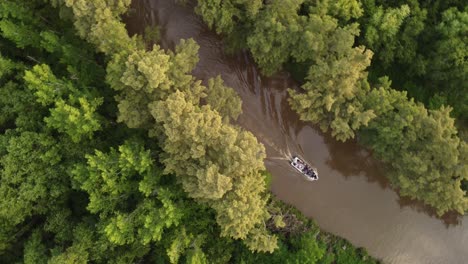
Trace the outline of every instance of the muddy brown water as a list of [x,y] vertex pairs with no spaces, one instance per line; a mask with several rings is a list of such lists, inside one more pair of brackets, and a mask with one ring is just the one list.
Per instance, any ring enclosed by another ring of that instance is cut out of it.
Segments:
[[[200,46],[199,56],[200,60],[193,74],[198,78],[204,80],[219,74],[230,87],[234,88],[243,100],[243,112],[238,121],[241,126],[253,132],[266,147],[268,157],[265,162],[267,169],[273,174],[272,192],[282,200],[293,205],[317,222],[322,229],[345,238],[357,246],[366,248],[371,255],[380,259],[387,263],[445,263],[468,263],[468,217],[462,217],[455,214],[448,214],[441,218],[437,218],[432,211],[419,203],[401,198],[391,189],[383,176],[384,166],[372,158],[369,153],[354,142],[341,143],[333,140],[329,134],[325,134],[312,124],[300,121],[297,115],[288,107],[286,88],[294,88],[298,86],[287,73],[279,73],[271,77],[263,77],[246,51],[231,55],[225,54],[221,38],[206,27],[193,11],[194,4],[190,3],[184,6],[178,5],[172,0],[135,0],[127,25],[130,32],[142,32],[147,25],[159,25],[161,30],[161,44],[163,48],[173,48],[181,39],[194,38]],[[308,182],[287,163],[291,155],[299,155],[318,169],[320,178],[317,182]]]

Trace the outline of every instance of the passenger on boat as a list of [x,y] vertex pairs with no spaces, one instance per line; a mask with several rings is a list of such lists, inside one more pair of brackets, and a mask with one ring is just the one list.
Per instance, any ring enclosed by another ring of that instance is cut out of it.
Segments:
[[310,176],[314,179],[317,179],[318,178],[316,172],[314,171],[312,171],[312,175]]
[[295,163],[299,164],[303,166],[304,166],[304,163],[302,161],[297,158],[295,158]]

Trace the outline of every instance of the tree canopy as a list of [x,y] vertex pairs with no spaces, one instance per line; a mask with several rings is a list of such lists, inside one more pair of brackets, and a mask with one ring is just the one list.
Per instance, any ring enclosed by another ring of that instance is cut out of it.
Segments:
[[[182,40],[174,50],[163,50],[157,44],[148,50],[138,37],[130,38],[119,16],[126,11],[130,1],[51,1],[51,6],[39,0],[27,2],[9,0],[0,4],[0,44],[2,51],[0,58],[0,132],[0,220],[0,262],[53,263],[126,263],[138,261],[181,263],[227,263],[235,246],[251,252],[272,252],[277,246],[277,238],[264,226],[269,217],[266,205],[269,199],[263,172],[264,149],[251,133],[231,124],[240,114],[242,104],[235,92],[224,84],[220,77],[209,79],[206,87],[190,74],[198,61],[198,45],[192,40]],[[184,167],[173,164],[185,156]],[[179,102],[188,111],[180,113]],[[177,139],[176,131],[187,136]],[[189,125],[202,120],[195,129]],[[200,155],[200,149],[205,149],[208,155]],[[182,170],[186,165],[193,173]]]

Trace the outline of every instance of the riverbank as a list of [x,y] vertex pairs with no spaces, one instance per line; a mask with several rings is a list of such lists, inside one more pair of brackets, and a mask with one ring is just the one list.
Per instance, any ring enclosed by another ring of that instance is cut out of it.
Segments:
[[278,208],[277,214],[282,214],[286,226],[282,229],[269,228],[279,236],[282,241],[287,241],[291,239],[291,234],[298,233],[306,234],[309,233],[314,234],[305,238],[308,239],[315,239],[318,243],[320,247],[324,249],[324,256],[316,263],[327,264],[335,263],[338,264],[345,264],[362,263],[375,264],[381,262],[370,256],[364,248],[357,248],[345,239],[322,230],[314,220],[305,216],[296,208],[274,197],[273,199],[272,206]]

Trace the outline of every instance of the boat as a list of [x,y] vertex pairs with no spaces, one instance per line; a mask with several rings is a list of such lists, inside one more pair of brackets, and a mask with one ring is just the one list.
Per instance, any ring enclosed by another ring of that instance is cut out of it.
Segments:
[[318,176],[317,170],[309,165],[297,156],[293,156],[293,157],[290,163],[293,167],[306,177],[306,179],[310,181],[314,181],[318,180],[319,177]]

